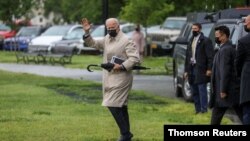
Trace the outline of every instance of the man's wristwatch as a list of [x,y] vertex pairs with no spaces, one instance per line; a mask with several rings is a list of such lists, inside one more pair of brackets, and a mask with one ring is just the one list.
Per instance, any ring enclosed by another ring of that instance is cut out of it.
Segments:
[[83,35],[83,39],[85,39],[89,37],[91,35],[88,33]]

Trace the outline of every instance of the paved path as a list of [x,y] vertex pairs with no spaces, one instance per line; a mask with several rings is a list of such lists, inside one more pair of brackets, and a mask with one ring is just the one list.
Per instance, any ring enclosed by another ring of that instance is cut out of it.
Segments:
[[[65,68],[62,66],[41,65],[27,64],[12,64],[0,63],[0,69],[3,70],[14,72],[28,73],[40,75],[45,76],[59,77],[86,80],[92,80],[97,82],[101,82],[102,78],[102,74],[101,71],[88,72],[87,70],[81,69],[77,69]],[[174,98],[174,93],[172,85],[172,77],[168,76],[164,76],[160,75],[161,76],[138,75],[134,75],[133,89],[139,90],[143,90],[151,92],[154,94],[162,96],[170,97]]]

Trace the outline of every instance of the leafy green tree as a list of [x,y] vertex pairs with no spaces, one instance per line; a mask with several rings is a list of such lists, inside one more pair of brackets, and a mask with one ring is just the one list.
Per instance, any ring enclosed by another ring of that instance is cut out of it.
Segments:
[[121,12],[120,13],[120,18],[126,20],[130,22],[141,24],[147,27],[149,25],[155,24],[162,23],[169,14],[169,12],[173,11],[174,9],[174,5],[165,3],[165,0],[157,0],[157,2],[152,0],[129,0],[125,7],[123,7]]
[[169,14],[178,16],[184,16],[189,12],[213,12],[224,9],[228,8],[243,7],[245,6],[246,0],[166,0],[166,3],[170,3],[174,5],[175,7],[175,9]]
[[33,6],[37,4],[37,1],[33,0],[0,0],[0,4],[1,8],[0,9],[0,15],[1,19],[0,20],[7,24],[11,25],[12,27],[14,26],[13,21],[12,23],[13,18],[21,18],[19,17],[24,16],[30,18],[27,14],[29,13],[32,7]]
[[[45,3],[45,12],[47,16],[50,12],[58,13],[56,14],[61,14],[63,19],[68,23],[71,23],[80,22],[81,18],[86,17],[93,23],[98,24],[102,24],[103,22],[103,14],[102,16],[103,10],[103,0],[80,0],[82,1],[76,0],[61,0],[59,3],[58,0],[46,0]],[[125,5],[125,0],[118,0],[120,1],[114,0],[108,0],[109,11],[109,17],[117,17],[119,14],[120,9]]]

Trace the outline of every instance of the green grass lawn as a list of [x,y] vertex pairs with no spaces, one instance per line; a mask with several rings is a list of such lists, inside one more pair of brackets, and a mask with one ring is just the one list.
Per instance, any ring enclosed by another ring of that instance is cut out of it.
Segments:
[[[0,71],[0,127],[0,140],[3,141],[114,141],[119,137],[119,132],[114,120],[109,112],[106,108],[101,106],[102,95],[101,92],[101,84],[87,81],[47,77],[25,74]],[[194,108],[192,103],[186,103],[180,100],[168,99],[164,97],[154,96],[148,93],[140,91],[133,91],[130,93],[129,110],[131,125],[131,130],[134,135],[133,141],[163,141],[163,124],[209,124],[211,112],[204,114],[194,115]],[[222,124],[231,124],[231,120],[224,118]]]
[[[165,57],[144,57],[142,65],[147,67],[151,68],[150,70],[146,70],[140,71],[141,74],[154,75],[171,75],[172,73],[172,71],[168,72],[166,72],[165,65],[166,61],[171,63],[172,61],[172,59],[168,57],[164,56]],[[77,68],[86,69],[89,64],[101,64],[102,62],[102,55],[74,55],[72,59],[72,63],[70,64],[66,64],[65,67],[72,68]],[[14,52],[4,51],[0,51],[0,62],[5,63],[16,63],[16,59],[15,54]],[[19,62],[22,63],[24,62]]]

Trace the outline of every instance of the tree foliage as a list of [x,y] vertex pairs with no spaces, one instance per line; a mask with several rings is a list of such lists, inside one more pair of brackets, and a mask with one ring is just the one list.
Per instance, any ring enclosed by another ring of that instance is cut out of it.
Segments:
[[[132,22],[136,23],[140,23],[144,25],[160,24],[168,16],[185,16],[189,12],[197,12],[204,11],[211,12],[216,11],[222,9],[233,7],[243,7],[248,0],[202,0],[204,1],[198,0],[143,0],[107,0],[109,5],[108,6],[108,13],[109,17],[115,17]],[[41,5],[40,1],[44,2],[45,14],[48,15],[51,11],[62,16],[55,16],[55,18],[61,18],[68,23],[72,23],[79,22],[81,18],[86,17],[92,22],[96,24],[100,24],[103,23],[103,0],[0,0],[1,9],[0,10],[0,20],[6,23],[11,23],[13,17],[18,18],[22,16],[32,18],[30,14],[30,9]]]
[[175,9],[169,14],[174,15],[179,15],[184,16],[189,12],[213,12],[224,9],[231,8],[240,7],[244,7],[246,2],[246,0],[166,0],[166,3],[170,3],[174,5],[175,7]]
[[13,17],[14,18],[21,18],[19,17],[24,16],[30,18],[28,14],[32,7],[33,6],[37,4],[36,1],[30,0],[1,0],[0,3],[1,6],[0,11],[0,15],[1,19],[0,20],[7,24],[12,24]]
[[164,1],[166,0],[157,0],[157,2],[152,0],[129,0],[125,7],[123,7],[121,12],[120,13],[120,18],[126,20],[130,22],[141,24],[145,26],[155,24],[161,22],[168,16],[169,12],[170,12],[174,10],[174,6],[172,4],[168,4]]
[[[68,23],[76,22],[80,22],[81,18],[85,17],[89,19],[90,21],[94,23],[99,24],[103,23],[103,14],[102,16],[103,10],[103,0],[80,0],[82,1],[76,0],[61,0],[59,3],[58,0],[46,0],[45,3],[45,12],[47,16],[50,12],[58,13],[56,14],[61,14],[64,20]],[[109,4],[109,17],[117,17],[119,13],[118,11],[125,5],[125,0],[118,0],[120,1],[114,0],[108,0]]]

